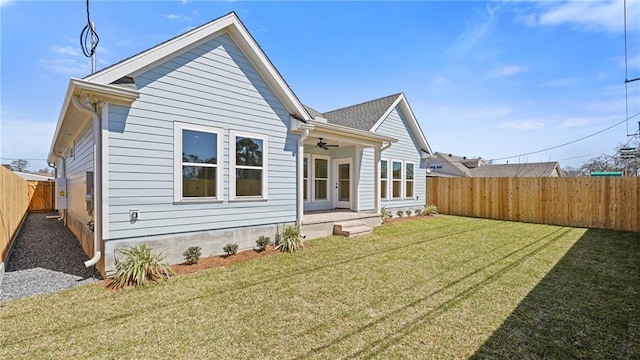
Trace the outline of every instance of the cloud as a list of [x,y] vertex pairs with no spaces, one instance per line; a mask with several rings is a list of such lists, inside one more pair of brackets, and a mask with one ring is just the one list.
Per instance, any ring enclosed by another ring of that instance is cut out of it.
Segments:
[[4,7],[10,4],[11,2],[12,4],[12,0],[0,0],[0,7]]
[[464,56],[479,40],[493,29],[497,20],[496,12],[499,7],[492,8],[488,5],[487,5],[484,12],[480,15],[484,18],[480,21],[473,24],[467,23],[465,31],[459,35],[450,47],[447,52],[448,53],[455,56]]
[[433,82],[437,85],[445,86],[451,84],[451,80],[443,76],[438,75],[433,78]]
[[[87,75],[91,72],[91,60],[83,55],[79,48],[75,48],[70,46],[63,46],[55,45],[49,48],[49,53],[47,57],[39,60],[49,72],[66,76],[72,76],[79,77]],[[100,48],[96,51],[100,52]]]
[[589,123],[589,120],[585,118],[569,118],[560,124],[558,127],[560,129],[575,127],[585,125]]
[[507,122],[502,124],[503,127],[509,129],[514,129],[522,131],[527,131],[544,128],[544,124],[540,122],[536,121],[521,121],[517,122]]
[[580,79],[578,78],[557,78],[559,79],[555,79],[539,84],[539,86],[544,87],[565,87],[574,85],[580,81]]
[[[39,169],[45,166],[49,148],[55,128],[57,122],[48,120],[33,120],[28,118],[9,116],[3,118],[2,131],[2,143],[0,148],[0,152],[3,157],[13,159],[23,158],[24,159],[43,159],[39,161],[35,160],[30,160],[30,169],[35,170]],[[7,159],[6,162],[11,162]]]
[[489,72],[489,76],[492,77],[499,77],[497,78],[511,76],[523,72],[527,70],[527,68],[523,66],[513,65],[502,65]]
[[[622,15],[624,11],[624,0],[594,1],[583,1],[572,0],[558,4],[554,4],[550,5],[546,2],[539,12],[522,16],[524,23],[529,26],[547,26],[570,25],[576,29],[581,31],[598,32],[602,31],[607,32],[618,33],[624,31],[624,24],[622,20]],[[627,1],[627,20],[631,23],[636,23],[639,21],[633,16],[629,16],[629,14],[636,14],[640,7],[640,2],[634,1]]]
[[181,0],[181,4],[184,5],[190,2],[192,0]]
[[164,17],[170,20],[173,20],[190,21],[191,19],[192,18],[186,15],[183,15],[172,13],[168,14],[161,15]]

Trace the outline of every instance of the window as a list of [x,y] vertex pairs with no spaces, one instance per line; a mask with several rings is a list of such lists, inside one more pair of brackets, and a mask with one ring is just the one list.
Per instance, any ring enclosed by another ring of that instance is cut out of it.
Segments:
[[394,199],[398,199],[402,197],[401,191],[402,187],[402,162],[392,161],[392,196]]
[[267,171],[266,167],[267,157],[267,138],[263,135],[252,134],[230,131],[230,199],[241,198],[258,198],[263,199],[267,197]]
[[385,160],[381,160],[380,167],[380,175],[381,179],[380,186],[380,195],[381,199],[386,199],[388,198],[387,194],[388,188],[388,162]]
[[405,198],[413,198],[414,194],[414,164],[412,163],[405,163]]
[[328,158],[324,158],[314,157],[314,200],[328,200],[328,184],[329,186],[328,179],[329,171],[328,162]]
[[222,185],[222,169],[218,159],[222,152],[221,130],[214,128],[184,123],[174,122],[174,201],[180,201],[221,199]]
[[309,189],[309,185],[308,181],[309,175],[309,156],[305,155],[303,161],[303,197],[304,201],[308,201],[309,199],[308,193]]

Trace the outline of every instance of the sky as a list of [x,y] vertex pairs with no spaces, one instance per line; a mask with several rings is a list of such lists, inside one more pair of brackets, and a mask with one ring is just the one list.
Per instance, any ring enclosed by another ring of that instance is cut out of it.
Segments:
[[[90,0],[90,13],[100,39],[97,51],[98,70],[234,10],[301,101],[321,112],[325,112],[403,91],[433,151],[471,157],[480,156],[495,163],[560,161],[561,166],[575,166],[602,153],[612,154],[637,131],[640,116],[624,121],[640,112],[640,81],[625,84],[624,1],[488,1],[358,2],[128,1],[117,2]],[[44,167],[70,77],[84,77],[91,72],[90,60],[83,56],[78,37],[87,20],[85,1],[34,1],[0,0],[0,162],[9,163],[15,159],[29,159],[33,171]],[[640,0],[628,0],[627,5],[627,79],[640,78]],[[588,138],[548,151],[529,154],[586,137]]]

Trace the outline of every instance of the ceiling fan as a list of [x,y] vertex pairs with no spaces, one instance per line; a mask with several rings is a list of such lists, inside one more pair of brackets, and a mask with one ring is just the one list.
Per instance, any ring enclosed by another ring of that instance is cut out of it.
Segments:
[[323,141],[323,138],[319,138],[319,141],[317,142],[317,146],[320,148],[327,150],[331,147],[339,147],[339,145],[333,145],[327,144],[327,143]]

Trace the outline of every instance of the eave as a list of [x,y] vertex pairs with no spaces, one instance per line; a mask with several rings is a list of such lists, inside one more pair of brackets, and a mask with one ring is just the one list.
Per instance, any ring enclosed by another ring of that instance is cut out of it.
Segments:
[[73,78],[69,82],[69,83],[52,141],[47,161],[51,163],[56,161],[56,154],[64,154],[69,147],[85,126],[91,117],[75,109],[71,102],[72,97],[77,96],[84,104],[87,100],[93,104],[98,103],[111,103],[121,105],[128,106],[139,97],[139,93],[135,90],[112,85],[97,84],[89,81]]

